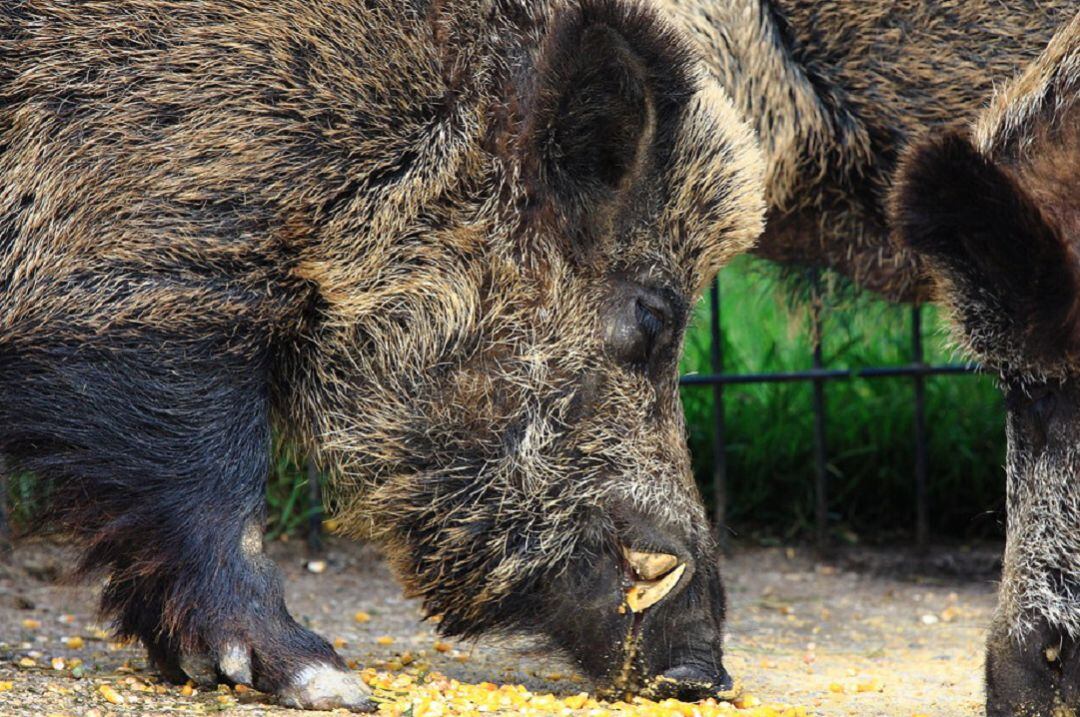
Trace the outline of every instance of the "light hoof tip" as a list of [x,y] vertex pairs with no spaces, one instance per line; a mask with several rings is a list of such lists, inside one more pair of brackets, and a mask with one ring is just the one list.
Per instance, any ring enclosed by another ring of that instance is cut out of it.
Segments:
[[371,699],[369,691],[356,674],[338,669],[330,665],[323,664],[306,667],[297,674],[291,685],[283,689],[279,694],[280,701],[283,705],[299,709],[320,710],[330,710],[344,708],[356,712],[374,712],[378,705]]

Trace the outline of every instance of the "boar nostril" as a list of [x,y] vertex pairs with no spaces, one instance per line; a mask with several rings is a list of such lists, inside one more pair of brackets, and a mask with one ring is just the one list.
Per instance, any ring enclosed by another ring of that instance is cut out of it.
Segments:
[[657,690],[661,696],[674,698],[685,701],[695,701],[717,696],[718,693],[730,691],[733,687],[733,680],[724,668],[720,666],[718,674],[695,665],[679,665],[663,672],[657,681]]

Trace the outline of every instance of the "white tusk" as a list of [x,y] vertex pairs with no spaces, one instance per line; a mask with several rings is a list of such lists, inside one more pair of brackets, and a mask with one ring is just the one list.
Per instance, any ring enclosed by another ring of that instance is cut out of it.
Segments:
[[626,595],[626,605],[635,613],[641,612],[655,604],[665,597],[675,587],[685,570],[686,564],[680,564],[661,579],[653,581],[638,581],[630,588]]
[[647,580],[655,580],[666,574],[676,567],[678,560],[676,556],[668,554],[635,551],[624,548],[624,555],[638,577]]

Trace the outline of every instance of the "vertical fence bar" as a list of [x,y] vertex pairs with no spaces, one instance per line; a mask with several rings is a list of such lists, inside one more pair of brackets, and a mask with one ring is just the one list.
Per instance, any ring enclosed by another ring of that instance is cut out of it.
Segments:
[[[925,376],[921,373],[917,373],[913,376],[914,394],[914,423],[915,443],[914,462],[915,479],[916,545],[918,550],[923,551],[927,549],[929,537],[927,485],[928,459],[925,408]],[[925,366],[923,351],[921,324],[921,305],[915,304],[912,308],[911,324],[912,328],[912,359],[914,364],[921,368]]]
[[[828,545],[828,501],[827,478],[827,458],[825,414],[824,379],[814,378],[813,384],[814,442],[815,472],[815,543],[819,553],[825,552]],[[813,356],[813,369],[823,369],[822,336],[823,332],[822,311],[823,299],[821,289],[819,272],[815,269],[812,274],[811,316],[812,324]]]
[[[714,383],[712,387],[714,403],[713,452],[714,458],[713,481],[713,496],[714,500],[713,513],[716,536],[720,548],[726,552],[729,546],[726,518],[727,492],[726,477],[727,473],[726,458],[724,392],[722,383]],[[723,373],[723,339],[721,327],[720,288],[720,280],[718,275],[711,286],[710,300],[711,370],[715,376]]]
[[0,455],[0,560],[7,558],[12,548],[12,536],[8,510],[9,484],[9,479],[4,458]]
[[308,520],[307,541],[309,552],[318,553],[322,551],[322,523],[323,517],[321,487],[319,472],[313,460],[309,458],[305,461],[309,495],[309,508],[310,512]]

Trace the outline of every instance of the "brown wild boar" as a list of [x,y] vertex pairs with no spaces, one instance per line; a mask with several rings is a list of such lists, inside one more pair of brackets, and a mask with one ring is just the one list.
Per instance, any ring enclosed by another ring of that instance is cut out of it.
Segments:
[[82,571],[107,574],[102,606],[121,634],[142,639],[156,668],[169,678],[248,683],[296,707],[373,709],[360,683],[327,643],[289,617],[277,569],[261,550],[271,427],[313,452],[333,475],[333,501],[347,530],[380,540],[404,584],[449,635],[528,632],[571,654],[600,684],[653,695],[704,696],[731,685],[722,665],[723,592],[703,509],[691,476],[677,387],[677,360],[691,307],[718,267],[760,234],[764,210],[761,162],[749,129],[676,34],[643,7],[614,0],[346,0],[342,2],[0,0],[0,450],[12,470],[31,470],[56,485],[55,520],[83,545]]
[[995,97],[970,131],[954,131],[917,146],[905,160],[894,204],[895,225],[906,244],[923,256],[952,312],[962,343],[1000,376],[1007,412],[1007,538],[998,607],[991,627],[986,660],[987,713],[993,717],[1060,717],[1080,711],[1080,17],[1078,13],[1030,68]]
[[836,269],[859,285],[895,301],[926,300],[929,286],[915,256],[889,239],[886,205],[899,153],[908,142],[932,128],[974,117],[993,91],[1034,60],[1056,30],[1076,13],[1077,0],[838,0],[650,0],[689,35],[705,55],[709,69],[730,94],[743,117],[752,125],[766,159],[767,226],[754,252],[773,261]]

